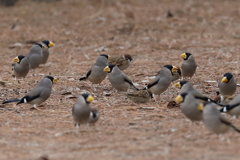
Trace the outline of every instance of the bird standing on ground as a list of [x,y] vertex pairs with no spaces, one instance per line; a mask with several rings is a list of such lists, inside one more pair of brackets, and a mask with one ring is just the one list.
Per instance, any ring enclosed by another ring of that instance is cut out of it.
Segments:
[[89,124],[95,125],[95,124],[99,119],[100,115],[97,109],[95,108],[90,108],[91,112],[90,110]]
[[136,103],[144,103],[148,102],[152,97],[153,99],[152,94],[153,93],[151,93],[147,90],[138,90],[136,91],[132,91],[134,92],[127,93],[127,97],[131,100]]
[[21,77],[25,80],[25,78],[27,75],[29,71],[30,67],[29,68],[29,63],[28,58],[22,55],[20,55],[18,56],[13,59],[14,60],[12,61],[16,63],[12,64],[13,68],[12,67],[13,73],[14,77],[15,75],[15,80],[16,80]]
[[197,68],[197,65],[195,60],[192,54],[190,53],[183,53],[179,56],[184,60],[181,66],[182,74],[183,78],[189,77],[192,78],[192,77],[195,73]]
[[46,64],[47,61],[49,56],[49,48],[54,46],[55,44],[53,42],[46,40],[42,41],[41,44],[45,46],[45,47],[42,52],[42,57],[43,55],[42,59],[41,64]]
[[129,67],[132,60],[133,60],[131,55],[130,54],[127,54],[123,55],[115,55],[111,56],[111,59],[109,59],[109,64],[113,64],[117,66],[120,70],[124,70],[128,68]]
[[33,45],[32,46],[29,53],[25,56],[28,58],[30,67],[31,69],[35,69],[35,68],[39,67],[40,63],[41,64],[43,56],[42,53],[42,49],[46,48],[45,47],[44,45],[37,43]]
[[222,78],[220,83],[219,84],[219,91],[222,96],[230,96],[234,94],[236,90],[237,86],[237,85],[234,75],[231,73],[225,73]]
[[[181,71],[179,67],[176,67],[176,72],[172,72],[172,82],[177,80],[181,78],[182,76],[182,75]],[[161,70],[160,70],[156,73],[159,74]]]
[[182,76],[182,74],[180,68],[177,67],[176,71],[177,69],[177,72],[173,72],[172,75],[172,82],[177,80],[181,78]]
[[206,127],[213,132],[217,134],[221,134],[225,133],[231,128],[238,132],[240,132],[240,130],[238,129],[233,125],[226,119],[223,116],[217,108],[217,104],[211,102],[207,102],[206,104],[205,102],[204,108],[202,107],[197,108],[201,111],[203,111],[203,120]]
[[76,103],[75,104],[72,109],[72,113],[76,128],[80,128],[78,127],[82,124],[88,124],[91,119],[90,114],[92,113],[91,110],[89,103],[91,103],[94,99],[91,95],[87,94],[83,94],[79,96]]
[[[170,65],[167,65],[163,66],[161,70],[160,70],[158,75],[143,89],[146,90],[147,90],[153,94],[153,98],[154,96],[155,95],[159,95],[164,92],[168,88],[171,83],[172,79],[172,73],[178,72],[177,71],[177,67]],[[156,99],[155,100],[156,102]]]
[[230,115],[235,116],[240,116],[240,94],[238,95],[226,105],[221,108],[220,111],[221,112],[225,112]]
[[139,89],[137,88],[136,88],[132,82],[127,76],[127,75],[122,72],[118,67],[112,64],[110,64],[104,68],[104,72],[107,72],[108,73],[108,77],[110,82],[114,88],[118,91],[126,91],[131,87],[132,87],[137,90]]
[[207,101],[214,101],[209,98],[203,95],[203,94],[193,87],[191,83],[187,81],[183,80],[183,81],[178,82],[173,85],[177,88],[180,88],[180,90],[181,88],[180,93],[190,93],[197,99],[201,102],[203,103]]
[[97,59],[95,63],[96,64],[93,64],[91,68],[86,75],[86,76],[79,79],[80,81],[84,80],[88,80],[94,84],[99,84],[104,80],[107,75],[107,73],[103,71],[104,69],[108,64],[108,59],[111,57],[105,54],[101,54]]
[[197,108],[202,107],[203,104],[201,103],[196,99],[195,98],[191,93],[182,93],[176,97],[175,100],[176,103],[180,103],[180,108],[183,114],[192,121],[200,121],[203,119],[202,112]]
[[25,103],[32,104],[35,109],[37,109],[36,107],[45,101],[49,98],[51,94],[52,88],[53,83],[57,83],[59,81],[51,76],[45,76],[38,84],[38,85],[33,88],[33,89],[22,98],[20,99],[15,99],[2,102],[2,104],[14,102],[18,102],[17,105],[23,103]]

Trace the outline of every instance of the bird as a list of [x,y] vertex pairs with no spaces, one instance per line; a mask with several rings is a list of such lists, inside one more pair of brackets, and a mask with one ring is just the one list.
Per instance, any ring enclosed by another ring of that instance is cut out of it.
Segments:
[[172,82],[177,80],[181,78],[182,74],[180,68],[178,67],[176,67],[177,69],[176,68],[177,72],[172,72]]
[[100,57],[99,55],[95,63],[95,64],[92,65],[91,69],[87,72],[86,76],[79,79],[80,81],[84,80],[88,80],[94,84],[99,84],[104,80],[107,75],[107,73],[103,71],[104,69],[108,64],[108,59],[110,59],[110,56],[105,54],[101,54]]
[[203,104],[198,101],[192,94],[193,93],[189,93],[183,92],[185,93],[182,93],[175,98],[175,102],[178,103],[180,103],[180,108],[183,114],[192,121],[202,121],[203,119],[202,112],[197,108],[202,107]]
[[237,84],[235,78],[233,74],[228,72],[229,73],[225,73],[222,78],[220,83],[219,84],[219,91],[222,97],[223,96],[230,96],[234,94],[236,90],[237,86]]
[[51,94],[52,88],[53,83],[57,83],[58,81],[57,79],[51,76],[45,76],[45,77],[41,79],[41,80],[38,84],[38,85],[33,88],[30,92],[26,94],[23,98],[19,99],[8,100],[1,103],[4,104],[14,102],[18,102],[17,105],[23,103],[27,103],[33,105],[34,108],[37,109],[36,107],[45,101],[49,98]]
[[198,109],[201,111],[203,111],[203,121],[206,127],[211,131],[217,134],[221,134],[225,133],[231,128],[240,133],[240,130],[233,125],[226,119],[225,118],[217,108],[217,104],[210,102],[206,102],[204,105],[204,107],[199,107]]
[[124,92],[128,90],[131,86],[132,87],[136,90],[138,90],[138,89],[128,77],[128,76],[121,71],[116,65],[110,64],[106,66],[103,70],[108,73],[108,77],[110,82],[114,88],[118,91],[124,91]]
[[220,108],[220,112],[225,112],[230,115],[235,116],[240,116],[240,94],[237,95],[237,96],[226,105],[223,105],[221,109]]
[[[181,73],[181,69],[178,67],[176,67],[177,72],[172,72],[172,82],[177,80],[181,78],[182,74]],[[160,70],[156,73],[159,74],[161,70]]]
[[171,83],[172,79],[172,73],[178,72],[177,71],[177,67],[170,65],[164,65],[159,72],[159,74],[143,89],[146,90],[147,90],[153,94],[153,98],[154,98],[156,102],[156,99],[154,97],[155,95],[159,95],[164,92],[168,88]]
[[119,66],[117,67],[121,70],[124,70],[128,68],[130,65],[130,64],[132,61],[133,60],[131,55],[129,54],[125,54],[123,55],[114,55],[110,57],[112,58],[108,60],[109,64],[113,64],[117,66]]
[[40,43],[46,47],[42,50],[42,57],[43,55],[42,59],[41,64],[46,64],[47,61],[49,56],[49,48],[54,46],[55,44],[51,41],[45,40]]
[[195,60],[192,54],[190,53],[189,53],[185,52],[187,53],[183,53],[179,56],[184,60],[181,66],[182,73],[182,77],[184,78],[188,77],[193,78],[191,77],[195,74],[197,67],[197,65]]
[[39,67],[40,63],[41,64],[43,56],[42,54],[42,50],[43,48],[44,50],[45,46],[39,43],[35,43],[37,44],[33,44],[31,48],[29,53],[25,56],[29,59],[29,64],[31,69],[35,69],[35,68]]
[[91,108],[89,104],[95,99],[89,94],[85,93],[83,94],[82,94],[78,97],[77,101],[74,105],[72,109],[72,115],[75,123],[75,127],[78,128],[82,124],[88,124],[91,119],[91,118],[90,114],[94,112],[91,112]]
[[17,79],[22,77],[25,81],[25,78],[27,75],[29,71],[30,67],[29,68],[29,63],[28,58],[22,55],[20,55],[16,57],[13,59],[13,63],[14,62],[16,63],[12,64],[13,68],[12,67],[13,73],[14,77],[15,75],[15,80],[17,80]]
[[127,93],[127,97],[131,100],[136,103],[144,103],[148,102],[152,97],[153,99],[152,93],[146,90],[137,90],[129,93]]
[[174,84],[174,85],[176,88],[180,88],[180,90],[181,88],[180,93],[190,93],[197,99],[201,102],[203,103],[207,101],[211,101],[214,102],[213,100],[207,97],[200,92],[196,89],[193,87],[191,83],[185,80],[183,80],[181,81]]
[[94,125],[95,125],[95,124],[99,119],[100,115],[97,109],[95,108],[90,108],[90,115],[88,123]]

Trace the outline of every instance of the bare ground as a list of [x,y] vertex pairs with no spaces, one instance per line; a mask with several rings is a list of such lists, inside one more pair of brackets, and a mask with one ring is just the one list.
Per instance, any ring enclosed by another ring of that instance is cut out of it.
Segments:
[[[11,8],[0,7],[0,29],[1,79],[6,82],[5,86],[1,86],[1,101],[8,99],[21,97],[37,84],[44,75],[52,75],[60,80],[59,84],[54,85],[51,97],[37,110],[32,110],[30,105],[24,105],[15,106],[11,104],[0,106],[0,159],[37,159],[44,156],[50,160],[61,159],[102,159],[106,160],[121,159],[206,160],[230,160],[239,159],[240,153],[238,152],[240,139],[239,134],[232,130],[220,138],[210,132],[202,125],[192,124],[186,119],[178,108],[167,108],[168,102],[173,100],[179,90],[170,86],[168,90],[159,97],[159,104],[152,100],[145,104],[136,104],[127,99],[124,93],[114,93],[107,78],[94,92],[90,82],[81,82],[77,80],[86,73],[95,60],[97,56],[103,53],[111,55],[127,53],[133,55],[133,63],[125,72],[140,88],[146,85],[146,81],[164,65],[169,64],[180,66],[182,60],[179,56],[183,52],[189,52],[194,55],[199,67],[193,79],[196,88],[208,96],[213,98],[217,89],[217,83],[209,83],[204,81],[218,81],[225,72],[232,72],[238,79],[239,75],[240,27],[240,2],[234,0],[204,1],[180,0],[151,0],[147,1],[121,0],[117,1],[105,0],[65,0],[53,2],[40,2],[23,0],[18,2]],[[51,54],[47,64],[35,70],[36,76],[31,76],[34,72],[30,71],[26,82],[22,80],[20,84],[13,80],[11,72],[11,59],[20,54],[26,55],[32,43],[47,39],[51,40],[57,45],[51,49]],[[98,109],[102,117],[95,126],[81,126],[79,131],[75,130],[71,114],[71,109],[76,100],[66,95],[61,95],[67,92],[76,97],[82,93],[90,93],[96,98],[92,105]],[[239,120],[226,117],[239,127]],[[140,107],[154,107],[154,110],[143,109]],[[111,93],[111,96],[104,96],[104,92]],[[168,16],[169,11],[173,16]]]

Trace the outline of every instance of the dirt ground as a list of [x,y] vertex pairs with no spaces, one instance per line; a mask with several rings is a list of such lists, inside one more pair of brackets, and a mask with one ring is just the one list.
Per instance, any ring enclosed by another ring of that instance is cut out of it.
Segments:
[[[197,72],[192,82],[196,88],[211,98],[215,96],[217,89],[217,82],[205,82],[209,81],[218,81],[225,72],[231,72],[239,79],[240,25],[240,2],[235,0],[226,1],[222,0],[215,1],[205,0],[200,1],[188,0],[87,0],[66,0],[50,2],[43,2],[19,0],[14,7],[6,8],[0,5],[0,46],[1,80],[6,82],[4,86],[0,86],[1,90],[0,101],[13,98],[20,98],[33,88],[44,75],[51,75],[59,79],[59,83],[54,85],[51,97],[37,110],[33,110],[30,105],[24,104],[17,106],[13,104],[0,105],[0,159],[22,159],[26,160],[39,159],[59,160],[88,159],[108,160],[117,159],[135,159],[139,160],[148,159],[177,160],[238,160],[240,155],[239,151],[240,135],[236,132],[230,131],[222,137],[212,134],[203,125],[190,123],[177,107],[167,109],[167,104],[178,94],[179,90],[170,86],[168,90],[161,95],[157,104],[153,99],[145,104],[136,104],[126,98],[126,93],[114,93],[107,78],[93,91],[90,82],[77,80],[84,75],[102,52],[109,55],[129,53],[133,56],[133,63],[125,72],[139,88],[144,87],[162,66],[169,64],[180,66],[182,60],[179,55],[184,52],[189,52],[193,54],[198,64]],[[11,73],[11,60],[18,55],[27,55],[32,44],[46,39],[53,41],[56,45],[50,49],[51,54],[47,64],[35,70],[36,77],[31,70],[26,81],[20,81],[20,85],[14,80]],[[75,128],[71,114],[71,109],[79,94],[88,92],[92,94],[95,100],[91,105],[99,110],[101,117],[95,126],[81,126],[78,132]],[[240,120],[227,116],[238,128]],[[144,109],[144,107],[153,107],[153,109]],[[104,94],[111,93],[110,97]],[[238,87],[236,94],[240,92]],[[63,95],[67,92],[71,95]]]

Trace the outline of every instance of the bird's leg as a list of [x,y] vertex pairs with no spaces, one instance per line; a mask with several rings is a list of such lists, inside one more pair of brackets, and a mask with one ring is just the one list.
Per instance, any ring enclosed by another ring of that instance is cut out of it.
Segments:
[[33,107],[34,109],[38,110],[36,104],[34,104]]
[[79,129],[79,125],[80,126],[77,122],[75,125],[76,129]]

